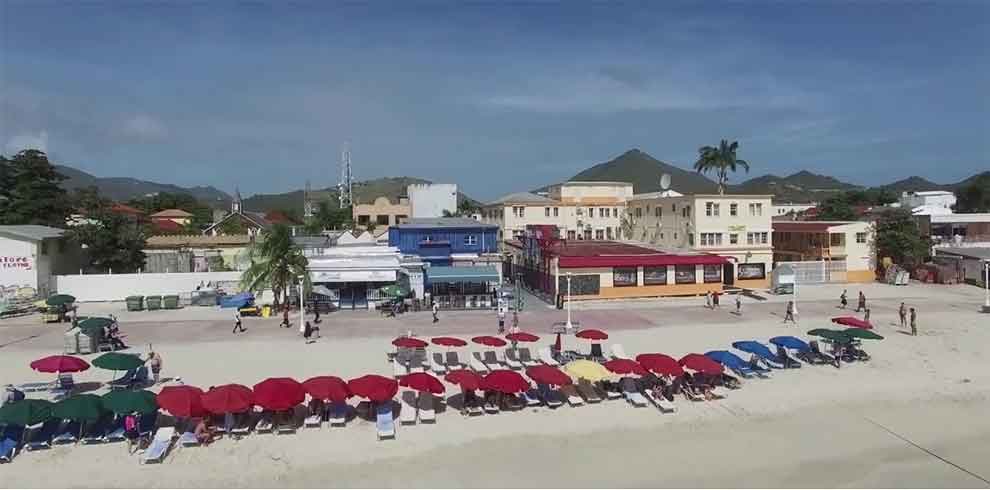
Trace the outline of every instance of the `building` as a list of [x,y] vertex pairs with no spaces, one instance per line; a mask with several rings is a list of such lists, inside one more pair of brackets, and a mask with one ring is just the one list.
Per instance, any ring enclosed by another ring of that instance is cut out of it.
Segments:
[[662,193],[636,194],[628,203],[628,228],[632,233],[630,239],[666,250],[675,250],[687,253],[701,253],[716,254],[727,258],[723,273],[725,284],[745,288],[766,288],[769,284],[769,276],[773,263],[772,217],[773,209],[770,195],[729,195],[705,194],[673,196]]
[[154,225],[164,221],[169,221],[181,226],[187,226],[192,222],[193,214],[180,209],[166,209],[150,215],[149,218]]
[[407,187],[407,193],[409,205],[409,216],[413,218],[435,218],[445,216],[445,211],[449,216],[457,213],[458,193],[456,184],[412,184]]
[[956,204],[957,199],[953,192],[947,191],[921,191],[919,192],[903,192],[899,201],[900,207],[910,209],[913,215],[938,215],[951,214],[953,206]]
[[[797,266],[798,280],[803,283],[814,282],[872,282],[876,276],[875,230],[872,222],[858,221],[773,221],[774,263],[805,263],[806,267]],[[802,272],[806,269],[812,272]]]
[[352,219],[356,225],[365,228],[373,228],[377,230],[383,230],[407,220],[411,214],[411,210],[408,197],[398,197],[398,202],[392,202],[389,198],[382,196],[377,198],[370,204],[361,204],[355,203],[352,207]]
[[497,227],[468,218],[411,218],[405,223],[390,227],[388,234],[389,238],[388,246],[399,248],[402,254],[417,256],[421,258],[432,266],[465,265],[477,265],[500,261],[498,250]]
[[241,196],[238,190],[231,204],[231,209],[227,214],[220,218],[204,230],[203,234],[215,236],[227,234],[237,235],[246,234],[251,237],[255,237],[267,230],[271,227],[273,223],[269,221],[264,213],[244,211]]
[[795,215],[806,212],[817,207],[818,203],[810,203],[772,202],[773,216],[775,216]]
[[664,296],[696,295],[723,290],[723,271],[731,258],[707,253],[685,253],[664,251],[631,244],[612,241],[559,240],[530,233],[508,243],[511,258],[510,273],[522,279],[528,287],[556,299],[558,304],[567,296],[569,287],[572,300],[657,297]]
[[83,261],[83,253],[79,245],[63,237],[65,230],[41,225],[9,225],[0,227],[0,285],[3,289],[14,288],[32,288],[43,298],[56,291],[54,276],[61,274],[78,273]]
[[938,264],[952,266],[963,281],[983,287],[987,287],[988,274],[990,274],[990,247],[945,247],[936,249],[933,261]]
[[950,213],[948,214],[934,214],[926,216],[919,215],[915,216],[924,235],[932,238],[935,248],[946,247],[990,247],[990,213]]
[[156,235],[147,238],[144,252],[146,256],[143,272],[153,273],[200,272],[245,270],[250,265],[249,248],[254,243],[254,236],[246,234],[237,235]]
[[405,257],[397,248],[374,245],[338,245],[324,248],[320,254],[309,257],[308,268],[311,282],[316,293],[321,295],[337,309],[375,309],[379,304],[392,298],[382,290],[387,286],[399,284],[407,288],[415,298],[422,299],[425,293],[424,278],[424,262],[415,257]]
[[619,182],[589,182],[574,181],[550,186],[545,196],[526,192],[509,194],[484,205],[481,214],[482,221],[499,226],[499,240],[508,240],[525,234],[527,227],[534,225],[551,225],[557,227],[562,238],[573,240],[610,240],[622,238],[622,221],[628,199],[632,197],[632,184]]

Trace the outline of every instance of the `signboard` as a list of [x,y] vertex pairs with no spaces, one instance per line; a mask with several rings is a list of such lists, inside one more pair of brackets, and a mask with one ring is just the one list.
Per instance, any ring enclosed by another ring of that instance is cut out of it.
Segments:
[[33,257],[25,256],[0,256],[0,285],[22,287],[20,286],[37,287],[37,274]]
[[744,225],[732,225],[728,226],[728,231],[733,232],[745,232],[746,230],[746,226]]
[[33,265],[30,257],[24,256],[0,256],[0,267],[4,270],[14,269],[19,270],[29,271],[33,269]]
[[373,270],[369,271],[315,271],[311,272],[311,281],[315,283],[356,282],[391,282],[396,280],[396,270],[390,270],[382,271],[378,270]]

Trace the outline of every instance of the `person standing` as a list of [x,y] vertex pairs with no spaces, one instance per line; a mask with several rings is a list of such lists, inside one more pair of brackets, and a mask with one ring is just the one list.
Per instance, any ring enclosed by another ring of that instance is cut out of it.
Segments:
[[149,344],[149,352],[147,362],[152,372],[153,378],[153,382],[156,386],[160,380],[160,372],[163,365],[162,357],[158,353],[154,352]]
[[284,306],[283,313],[283,319],[280,325],[281,327],[286,328],[290,328],[289,317],[289,308],[287,304]]
[[860,290],[858,297],[858,305],[856,310],[854,311],[859,312],[862,310],[866,310],[867,306],[866,305],[866,298],[863,292],[861,291]]
[[705,296],[706,302],[706,306],[708,309],[712,309],[713,307],[712,293],[711,291],[707,291]]
[[791,322],[797,324],[794,315],[794,301],[788,301],[786,308],[784,320],[783,322],[791,321]]
[[433,323],[438,323],[439,319],[438,318],[439,307],[438,303],[434,300],[432,303],[432,307]]
[[842,309],[846,309],[848,304],[847,294],[847,290],[845,288],[840,296],[840,308]]
[[497,311],[498,323],[498,334],[503,334],[505,330],[504,323],[505,325],[505,320],[506,312],[504,307],[500,306]]
[[911,336],[917,336],[916,314],[916,310],[913,306],[910,309],[910,320]]
[[899,312],[900,326],[901,328],[905,328],[907,325],[907,310],[906,306],[903,301],[900,305],[898,312]]
[[741,295],[737,294],[735,299],[736,313],[736,314],[741,316],[741,308],[742,304],[741,299]]
[[239,310],[235,310],[235,314],[234,316],[235,322],[234,327],[231,334],[235,334],[239,332],[246,332],[242,325],[242,318],[240,314]]
[[868,307],[866,310],[865,308],[864,320],[865,322],[870,323],[870,315],[871,311]]
[[315,314],[313,322],[318,325],[321,321],[320,316],[320,311],[318,305],[314,304],[314,308]]
[[712,296],[713,309],[719,307],[720,294],[721,293],[717,291],[713,291]]
[[518,326],[519,324],[518,311],[514,310],[513,312],[512,323],[511,329],[512,333],[517,333],[519,330]]

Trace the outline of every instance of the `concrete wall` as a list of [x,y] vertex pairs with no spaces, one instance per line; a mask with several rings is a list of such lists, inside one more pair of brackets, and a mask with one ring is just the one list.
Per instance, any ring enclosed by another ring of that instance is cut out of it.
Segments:
[[0,237],[0,286],[7,287],[29,287],[37,289],[39,285],[39,272],[37,252],[37,244],[30,241],[12,239],[5,237]]
[[241,276],[241,272],[203,272],[199,273],[160,273],[63,275],[55,276],[58,293],[70,294],[76,297],[78,301],[121,301],[132,295],[161,295],[187,293],[196,289],[201,283],[218,282],[239,283]]
[[431,218],[442,217],[444,209],[452,214],[457,212],[457,184],[412,184],[407,187],[407,193],[409,200],[410,218]]

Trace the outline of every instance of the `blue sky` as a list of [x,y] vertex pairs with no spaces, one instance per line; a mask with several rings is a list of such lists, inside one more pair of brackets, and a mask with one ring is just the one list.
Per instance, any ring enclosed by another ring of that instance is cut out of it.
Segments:
[[9,154],[25,146],[42,146],[54,159],[101,176],[128,176],[183,185],[213,185],[230,192],[236,185],[246,194],[300,189],[307,178],[318,188],[336,183],[340,147],[349,140],[357,179],[406,174],[459,185],[467,194],[484,199],[557,181],[635,147],[683,168],[691,165],[698,147],[725,138],[738,139],[753,176],[806,169],[863,184],[879,184],[916,174],[940,182],[953,182],[990,167],[990,2],[673,2],[460,4],[435,2],[347,4],[287,2],[277,4],[5,1],[0,6],[2,33],[0,64],[0,151]]

